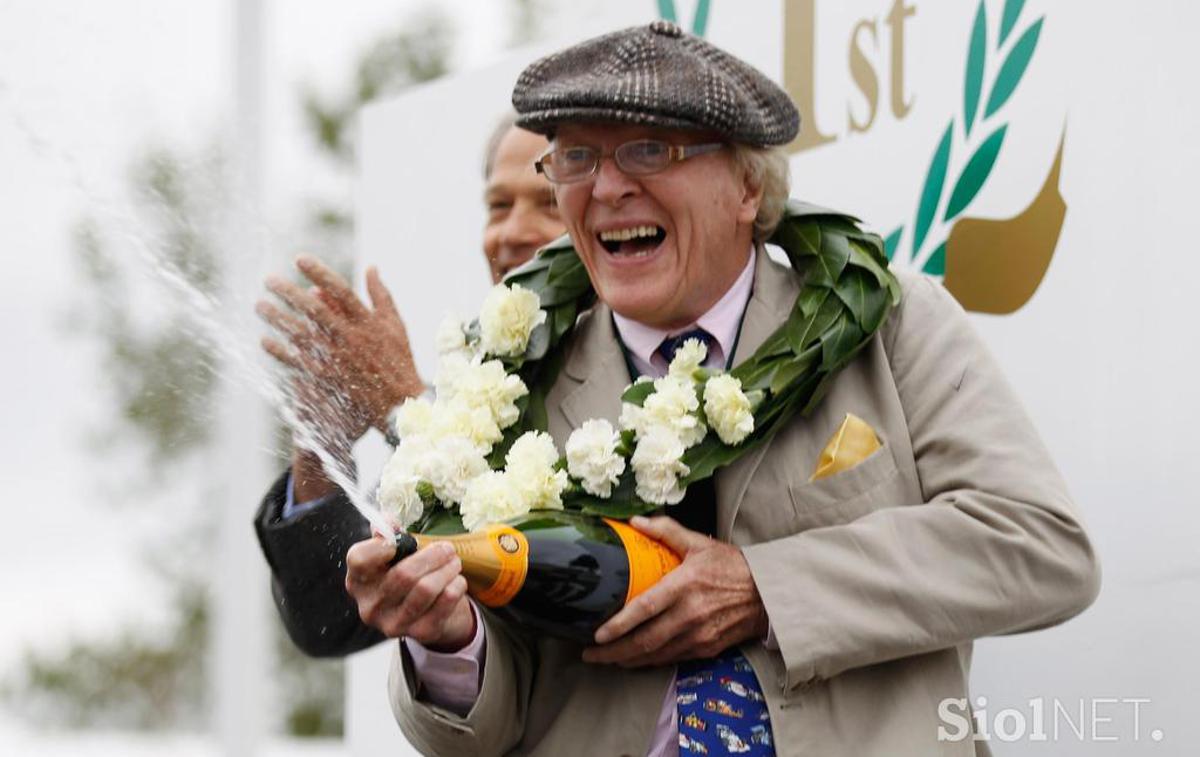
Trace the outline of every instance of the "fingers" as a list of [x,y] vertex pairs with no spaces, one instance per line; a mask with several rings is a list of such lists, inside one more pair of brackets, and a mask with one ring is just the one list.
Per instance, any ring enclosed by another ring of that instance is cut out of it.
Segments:
[[420,642],[425,643],[441,636],[446,621],[450,619],[465,595],[467,590],[467,581],[461,574],[453,577],[426,612],[409,625],[407,635]]
[[399,315],[390,292],[381,281],[378,270],[375,266],[370,266],[366,273],[366,284],[373,308],[378,312],[382,312],[394,316],[398,319]]
[[400,569],[390,573],[384,580],[385,587],[393,589],[398,593],[403,592],[404,600],[401,606],[403,621],[406,625],[420,617],[432,607],[444,590],[461,572],[461,560],[451,552],[448,558],[441,554],[433,555],[428,570],[403,565],[403,561],[395,567]]
[[277,361],[290,368],[297,370],[302,370],[302,364],[298,357],[296,356],[282,344],[269,337],[263,337],[260,342],[261,348]]
[[651,537],[663,543],[683,558],[690,551],[707,546],[713,542],[711,538],[701,533],[689,530],[670,517],[664,516],[651,517],[635,516],[629,520],[630,525]]
[[[364,622],[396,637],[408,634],[412,625],[433,613],[423,626],[425,630],[440,628],[466,589],[464,584],[450,592],[450,598],[443,600],[443,596],[461,575],[461,562],[450,544],[437,544],[424,548],[388,569],[388,563],[394,555],[394,548],[390,542],[380,538],[357,543],[347,554],[346,588],[358,603],[360,615]],[[438,636],[434,633],[427,638]]]
[[319,287],[323,296],[333,301],[347,315],[353,319],[365,318],[369,312],[352,290],[345,280],[329,267],[310,255],[301,255],[296,262],[297,268],[311,281]]
[[358,585],[375,580],[387,572],[389,563],[395,553],[395,547],[381,536],[358,542],[351,546],[346,555],[347,579],[348,588],[351,583]]
[[631,633],[617,638],[613,642],[585,649],[583,653],[583,660],[590,663],[615,664],[625,667],[632,667],[640,664],[644,660],[656,658],[680,636],[687,636],[688,624],[683,621],[680,612],[668,611],[651,619]]
[[675,604],[681,591],[686,584],[678,579],[681,571],[672,571],[657,583],[636,597],[598,629],[595,635],[595,640],[598,645],[604,645],[615,639],[620,638],[647,621],[662,613]]
[[310,336],[311,330],[305,322],[284,311],[269,301],[261,300],[255,304],[255,313],[270,326],[294,341],[298,338]]
[[266,283],[267,289],[279,297],[295,311],[304,315],[323,328],[330,329],[336,324],[338,318],[324,302],[319,297],[295,284],[280,277],[272,275],[267,278]]

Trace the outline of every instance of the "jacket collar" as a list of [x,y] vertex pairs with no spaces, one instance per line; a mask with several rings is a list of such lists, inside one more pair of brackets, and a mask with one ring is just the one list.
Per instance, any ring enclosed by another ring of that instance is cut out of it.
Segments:
[[[631,380],[624,355],[613,324],[611,308],[599,302],[579,319],[563,370],[565,378],[576,385],[564,393],[561,410],[570,428],[574,429],[590,418],[604,418],[616,425],[621,409],[620,395]],[[733,365],[739,364],[749,357],[787,317],[799,287],[790,267],[773,262],[760,244],[756,258],[754,285],[744,316]],[[769,440],[719,473],[716,477],[718,509],[718,538],[728,540],[735,515],[751,478],[770,444]]]

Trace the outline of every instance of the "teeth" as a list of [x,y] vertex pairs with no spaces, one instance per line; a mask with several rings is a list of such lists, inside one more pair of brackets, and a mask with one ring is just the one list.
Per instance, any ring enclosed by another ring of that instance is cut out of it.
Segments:
[[612,230],[601,232],[599,235],[600,240],[606,242],[619,242],[628,241],[634,239],[652,237],[656,236],[658,232],[657,227],[653,226],[638,226],[633,228]]

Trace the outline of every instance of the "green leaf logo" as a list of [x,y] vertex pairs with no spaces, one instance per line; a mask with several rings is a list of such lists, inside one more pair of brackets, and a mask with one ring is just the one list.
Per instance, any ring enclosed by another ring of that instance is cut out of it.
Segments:
[[962,172],[951,194],[944,220],[949,221],[957,217],[974,198],[989,176],[999,154],[1008,126],[1004,124],[985,140],[971,157]]
[[[969,156],[954,179],[940,224],[948,224],[960,216],[976,198],[990,176],[1003,146],[1008,127],[1008,123],[994,123],[1005,105],[1013,95],[1029,66],[1040,38],[1044,15],[1028,27],[1011,47],[986,93],[986,104],[980,117],[980,106],[985,100],[985,75],[988,68],[988,29],[987,0],[980,0],[973,21],[968,46],[963,89],[962,148]],[[944,275],[946,254],[945,237],[949,231],[934,223],[943,201],[955,146],[954,122],[953,118],[935,148],[928,167],[912,226],[913,232],[909,259],[926,273]],[[999,25],[997,52],[1002,52],[1006,42],[1014,31],[1025,0],[1006,0]],[[903,240],[904,226],[899,226],[884,240],[885,252],[889,260],[897,256]],[[977,126],[990,127],[990,133],[980,141]],[[923,256],[927,241],[932,245],[932,251]]]
[[920,201],[915,227],[913,247],[914,253],[920,250],[937,210],[943,190],[949,162],[953,131],[953,121],[945,131],[935,153],[927,174]]
[[982,89],[984,69],[986,60],[986,10],[984,1],[980,0],[972,32],[966,71],[964,98],[964,124],[965,134],[969,136],[977,114]]
[[1025,4],[1025,0],[1007,0],[1003,12],[1001,28],[997,46],[998,48],[1003,46],[1008,37],[1015,25],[1021,11]]
[[1039,20],[1025,32],[1014,46],[999,73],[984,116],[989,118],[1005,104],[1021,80],[1036,48],[1043,20]]
[[[710,0],[698,0],[693,17],[692,34],[701,38],[705,35],[709,13]],[[674,23],[678,23],[674,0],[657,0],[657,5],[660,18]]]

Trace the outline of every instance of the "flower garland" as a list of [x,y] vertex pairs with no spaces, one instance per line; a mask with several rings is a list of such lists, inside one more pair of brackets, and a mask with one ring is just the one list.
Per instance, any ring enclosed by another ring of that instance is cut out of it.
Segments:
[[790,200],[785,215],[768,243],[781,247],[803,283],[789,317],[748,359],[727,373],[701,367],[707,353],[702,343],[691,339],[678,350],[665,376],[653,380],[643,377],[625,389],[618,428],[605,420],[589,419],[571,434],[561,457],[548,433],[545,398],[563,363],[565,340],[580,313],[595,303],[595,295],[585,269],[567,237],[550,245],[488,293],[477,319],[466,324],[452,319],[443,324],[436,339],[442,362],[435,382],[436,399],[409,399],[396,414],[396,430],[401,440],[383,472],[377,496],[381,506],[399,526],[426,533],[457,532],[537,510],[569,510],[622,519],[681,502],[688,485],[708,477],[766,439],[797,412],[806,413],[818,404],[833,376],[864,347],[900,299],[900,286],[889,268],[881,238],[859,229],[856,218]]

